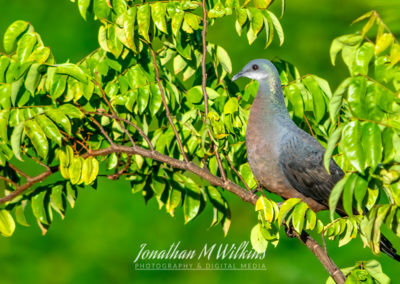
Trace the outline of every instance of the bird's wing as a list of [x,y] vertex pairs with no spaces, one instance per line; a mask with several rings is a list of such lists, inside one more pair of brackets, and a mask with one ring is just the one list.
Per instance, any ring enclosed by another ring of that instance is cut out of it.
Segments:
[[279,165],[285,176],[293,187],[307,197],[311,198],[324,205],[328,206],[329,195],[335,184],[343,177],[344,173],[333,160],[330,161],[330,175],[323,165],[323,158],[325,150],[313,137],[306,133],[297,133],[298,135],[288,135],[283,138],[279,158]]

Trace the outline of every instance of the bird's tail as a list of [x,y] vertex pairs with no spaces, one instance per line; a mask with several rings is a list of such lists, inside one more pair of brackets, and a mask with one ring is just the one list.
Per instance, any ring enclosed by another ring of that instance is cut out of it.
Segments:
[[[380,251],[392,258],[400,262],[400,255],[398,255],[396,250],[393,246],[391,242],[382,234],[381,233],[380,247]],[[339,207],[336,211],[341,217],[347,216],[347,215],[344,210]]]
[[400,255],[398,255],[396,250],[388,239],[382,234],[381,233],[380,248],[381,252],[385,253],[385,254],[394,259],[400,262]]

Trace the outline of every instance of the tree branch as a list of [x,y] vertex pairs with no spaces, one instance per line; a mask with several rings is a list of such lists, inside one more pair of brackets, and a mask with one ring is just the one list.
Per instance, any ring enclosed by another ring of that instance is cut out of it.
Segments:
[[[259,197],[252,192],[248,191],[229,180],[225,180],[212,174],[205,168],[201,168],[193,163],[179,160],[160,153],[156,151],[149,150],[136,145],[132,147],[117,145],[115,144],[109,147],[97,150],[82,155],[83,159],[92,156],[102,156],[114,153],[125,153],[129,155],[140,155],[143,157],[150,158],[159,162],[164,163],[174,168],[189,171],[208,181],[214,186],[218,186],[236,195],[244,201],[255,205]],[[330,258],[326,252],[313,238],[303,231],[304,232],[300,235],[295,232],[296,237],[305,245],[309,248],[337,283],[342,284],[345,282],[345,278],[343,274]],[[25,191],[35,184],[44,180],[53,173],[57,171],[58,167],[51,167],[39,175],[31,178],[27,178],[27,182],[8,195],[4,197],[0,198],[0,205],[11,200]]]
[[34,177],[28,177],[26,183],[22,185],[17,187],[16,190],[5,196],[1,198],[0,199],[0,204],[10,201],[16,197],[22,194],[27,190],[37,183],[43,181],[53,173],[57,171],[58,171],[58,167],[49,167],[46,171]]
[[[207,81],[206,63],[207,49],[207,43],[206,38],[208,21],[207,20],[207,12],[205,0],[202,0],[203,21],[202,40],[203,49],[202,52],[202,59],[201,63],[202,71],[202,89],[204,100],[205,111],[205,115],[204,122],[207,122],[208,110],[208,96],[206,87]],[[224,169],[222,163],[218,150],[218,148],[214,143],[211,137],[212,135],[208,128],[208,135],[211,142],[211,146],[215,151],[215,153],[219,169],[223,180],[226,180],[226,174]]]
[[186,162],[190,162],[189,161],[183,147],[183,145],[172,119],[169,108],[166,101],[164,90],[161,83],[159,71],[157,63],[156,56],[155,52],[152,47],[151,44],[148,43],[149,48],[151,52],[153,63],[155,70],[156,75],[156,79],[161,95],[162,98],[162,102],[166,111],[166,113],[167,117],[175,135],[181,153],[185,161]]

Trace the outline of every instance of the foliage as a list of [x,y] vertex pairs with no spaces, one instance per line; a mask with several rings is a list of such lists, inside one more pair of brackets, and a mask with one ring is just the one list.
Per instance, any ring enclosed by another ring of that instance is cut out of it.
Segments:
[[[230,210],[222,188],[189,168],[191,163],[208,170],[209,174],[227,179],[249,190],[258,187],[247,162],[244,140],[249,110],[258,87],[256,82],[249,82],[242,92],[227,76],[232,70],[232,62],[226,50],[221,46],[208,42],[203,47],[205,19],[212,27],[215,20],[234,14],[236,31],[240,34],[245,31],[250,45],[264,29],[267,47],[276,33],[281,45],[285,38],[279,20],[269,9],[271,0],[166,1],[76,0],[82,18],[93,17],[101,23],[98,34],[99,47],[77,63],[56,63],[51,51],[29,23],[22,21],[13,22],[4,34],[4,52],[0,58],[0,201],[0,234],[10,237],[15,229],[15,219],[20,225],[28,226],[24,213],[28,204],[44,234],[53,221],[53,210],[64,218],[68,203],[73,207],[79,191],[89,185],[95,188],[102,175],[114,180],[123,176],[129,182],[133,193],[141,193],[146,201],[155,198],[161,208],[173,216],[176,209],[181,206],[186,224],[202,212],[208,203],[213,209],[214,214],[211,226],[221,225],[226,235],[230,224]],[[295,66],[281,59],[273,61],[279,71],[289,112],[296,123],[319,140],[327,149],[324,159],[325,166],[333,156],[347,176],[335,186],[330,198],[331,222],[325,225],[307,205],[298,199],[288,199],[280,206],[262,195],[255,204],[259,222],[250,233],[254,249],[261,252],[266,250],[269,242],[276,246],[279,242],[279,233],[282,223],[291,224],[299,235],[305,230],[322,233],[330,239],[339,238],[339,246],[344,245],[359,235],[374,253],[379,253],[380,229],[383,222],[400,237],[400,173],[399,130],[400,46],[374,10],[355,20],[367,22],[358,33],[338,37],[333,41],[330,52],[333,65],[340,52],[350,74],[333,94],[327,81],[315,75],[300,75]],[[23,171],[23,162],[32,160],[46,170],[35,178]],[[381,269],[368,270],[362,262],[345,273],[357,277],[364,272],[374,278]],[[334,218],[334,212],[340,201],[348,217]],[[51,174],[55,178],[37,186]],[[202,3],[208,12],[204,19]]]

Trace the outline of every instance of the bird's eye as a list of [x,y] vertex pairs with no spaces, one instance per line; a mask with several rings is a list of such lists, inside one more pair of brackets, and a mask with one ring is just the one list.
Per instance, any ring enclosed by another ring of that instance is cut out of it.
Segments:
[[253,71],[254,70],[258,70],[259,68],[259,66],[255,64],[252,66]]

